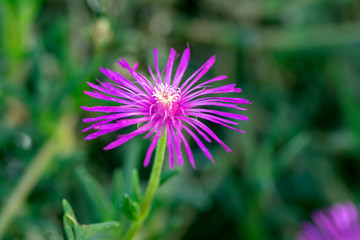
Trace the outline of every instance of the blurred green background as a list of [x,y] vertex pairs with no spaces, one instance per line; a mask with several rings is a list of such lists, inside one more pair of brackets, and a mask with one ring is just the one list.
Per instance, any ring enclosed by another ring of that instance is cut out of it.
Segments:
[[[198,168],[195,172],[187,162],[178,175],[161,188],[154,203],[152,216],[145,222],[138,239],[223,239],[272,240],[293,239],[302,221],[310,219],[311,210],[347,200],[359,203],[360,197],[360,2],[356,0],[186,0],[155,1],[143,0],[0,0],[0,232],[4,239],[62,239],[62,212],[61,201],[64,197],[71,203],[80,223],[87,224],[108,220],[114,217],[111,209],[102,208],[86,186],[89,174],[98,181],[105,195],[116,198],[112,191],[119,175],[118,169],[123,168],[125,179],[129,179],[131,168],[136,167],[140,169],[141,184],[146,184],[150,168],[143,169],[141,164],[150,141],[139,137],[113,151],[102,150],[117,134],[110,134],[91,141],[84,141],[85,134],[80,131],[88,125],[80,120],[93,114],[80,110],[80,106],[92,106],[105,104],[100,100],[93,99],[82,92],[91,89],[85,81],[106,80],[98,68],[106,67],[123,73],[116,61],[123,57],[133,64],[138,61],[142,72],[147,73],[147,65],[153,66],[153,48],[158,47],[163,67],[171,46],[181,53],[188,42],[192,51],[187,76],[213,55],[217,55],[217,62],[205,78],[226,74],[228,83],[236,83],[244,91],[239,95],[253,102],[244,113],[250,120],[239,125],[248,133],[243,134],[211,124],[212,129],[234,150],[229,155],[216,143],[208,145],[217,165],[212,165],[192,142]],[[24,183],[14,192],[22,178]]]

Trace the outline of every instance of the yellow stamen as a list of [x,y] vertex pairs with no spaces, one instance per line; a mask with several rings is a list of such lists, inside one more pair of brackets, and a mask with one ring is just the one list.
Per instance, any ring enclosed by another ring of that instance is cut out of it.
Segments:
[[180,99],[180,97],[179,90],[178,90],[171,86],[165,86],[161,84],[162,85],[157,86],[157,87],[153,93],[153,95],[155,98],[158,104],[162,105],[164,107],[168,108],[169,110],[173,108],[173,104],[179,101]]

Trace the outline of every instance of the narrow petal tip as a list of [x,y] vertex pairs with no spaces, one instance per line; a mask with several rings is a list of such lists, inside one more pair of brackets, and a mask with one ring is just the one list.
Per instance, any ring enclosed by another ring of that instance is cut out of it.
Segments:
[[197,168],[194,162],[193,164],[191,164],[192,167],[195,171]]
[[[91,140],[95,138],[93,137],[92,134],[89,135],[84,138],[84,140]],[[84,128],[83,132],[85,130]]]
[[110,144],[104,147],[103,146],[103,150],[108,151],[106,150],[110,150],[116,147],[112,146],[111,147],[111,142]]

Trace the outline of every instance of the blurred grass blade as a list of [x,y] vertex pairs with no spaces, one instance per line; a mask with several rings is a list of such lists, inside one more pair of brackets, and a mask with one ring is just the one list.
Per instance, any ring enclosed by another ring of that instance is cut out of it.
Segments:
[[141,159],[141,150],[142,142],[140,141],[135,140],[128,143],[130,144],[127,147],[128,151],[124,154],[124,159],[126,159],[126,161],[124,161],[123,171],[124,175],[125,187],[124,192],[131,192],[131,185],[132,171],[133,169],[138,167],[139,165],[139,159]]
[[3,0],[0,3],[0,29],[2,34],[0,34],[0,51],[4,52],[6,56],[4,60],[7,66],[7,70],[9,77],[4,79],[8,79],[10,84],[23,84],[26,78],[24,77],[28,72],[28,66],[25,61],[27,60],[29,53],[33,46],[34,41],[30,41],[33,37],[33,29],[35,21],[42,3],[42,0],[21,1]]
[[163,172],[161,176],[160,182],[160,186],[161,186],[166,182],[181,172],[179,169],[174,169],[176,170],[168,170]]
[[139,202],[141,198],[142,195],[140,185],[139,175],[137,169],[133,169],[132,171],[131,184],[131,189],[133,193],[132,196],[133,197],[135,201]]
[[333,60],[328,65],[328,70],[332,83],[334,86],[334,90],[336,90],[337,99],[341,108],[345,121],[349,128],[356,134],[357,142],[357,153],[360,154],[360,116],[359,105],[360,101],[359,96],[359,88],[357,84],[359,77],[356,71],[349,67],[349,63],[345,60]]
[[276,173],[274,174],[277,175],[279,174],[288,167],[304,149],[309,145],[311,141],[311,137],[309,133],[305,132],[296,135],[291,139],[289,141],[283,148],[282,152],[279,155],[279,159],[277,162],[278,167],[275,168]]
[[102,188],[98,181],[89,174],[85,168],[81,167],[76,170],[76,174],[81,184],[99,217],[100,217],[101,221],[105,221],[114,220],[116,212],[114,206],[107,196],[105,192]]
[[122,197],[124,190],[125,186],[124,185],[124,175],[122,169],[116,169],[113,174],[113,186],[112,201],[116,209],[116,210],[120,210],[117,212],[120,213],[121,211],[121,203]]

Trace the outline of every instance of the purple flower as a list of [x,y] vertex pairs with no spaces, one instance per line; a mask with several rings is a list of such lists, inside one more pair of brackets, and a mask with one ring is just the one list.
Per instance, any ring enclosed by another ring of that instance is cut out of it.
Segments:
[[348,201],[347,203],[335,205],[328,209],[321,211],[315,211],[312,216],[314,224],[307,222],[303,224],[302,228],[302,232],[298,234],[297,239],[300,240],[360,240],[360,219],[358,210],[354,204]]
[[178,67],[173,78],[172,73],[175,60],[178,56],[175,50],[171,49],[166,67],[160,72],[158,64],[158,51],[154,48],[155,74],[149,66],[150,79],[136,71],[138,64],[137,62],[133,68],[123,59],[117,62],[130,73],[134,80],[129,80],[118,73],[107,69],[100,68],[101,71],[116,83],[102,82],[98,81],[99,85],[87,82],[95,91],[91,92],[85,91],[85,93],[95,98],[116,102],[116,106],[108,106],[82,107],[85,111],[98,112],[103,112],[107,115],[83,119],[84,122],[97,122],[82,131],[84,132],[93,129],[98,130],[84,138],[90,140],[105,134],[119,130],[132,125],[138,125],[137,129],[122,135],[105,147],[104,150],[116,148],[136,136],[145,133],[145,139],[153,136],[144,161],[144,167],[149,164],[152,153],[166,126],[167,132],[167,145],[169,153],[170,168],[174,168],[175,157],[179,165],[184,164],[180,146],[183,144],[191,164],[195,169],[195,162],[187,140],[184,135],[184,131],[191,136],[203,152],[210,160],[214,161],[210,153],[199,136],[208,142],[214,140],[224,147],[227,152],[232,151],[215,134],[212,130],[199,119],[206,120],[240,132],[245,132],[231,126],[239,124],[231,119],[247,121],[247,117],[236,113],[232,113],[206,108],[214,106],[240,110],[247,110],[238,106],[237,104],[249,104],[248,100],[240,98],[218,97],[212,95],[220,93],[241,92],[241,88],[236,88],[234,84],[224,85],[220,87],[211,87],[211,83],[227,79],[224,75],[199,83],[200,79],[205,75],[215,62],[215,55],[183,82],[182,79],[189,62],[190,51],[189,46],[183,53]]

